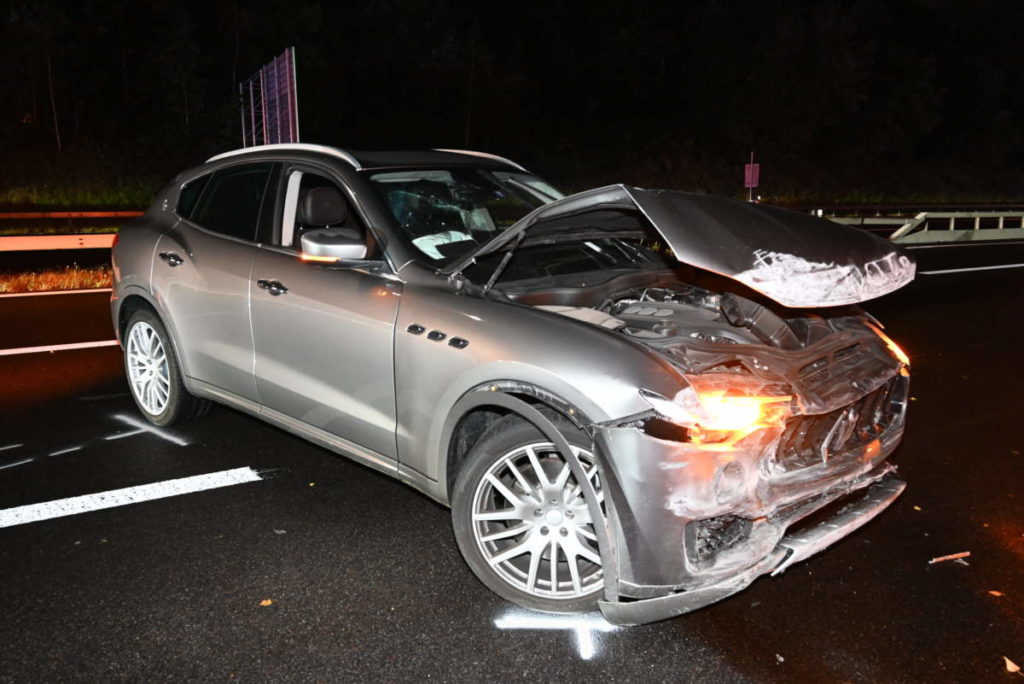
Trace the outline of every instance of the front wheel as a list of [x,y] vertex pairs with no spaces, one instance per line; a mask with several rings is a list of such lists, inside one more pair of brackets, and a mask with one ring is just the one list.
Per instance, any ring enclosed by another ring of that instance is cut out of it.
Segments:
[[164,426],[198,417],[208,410],[209,402],[193,396],[184,387],[179,369],[169,337],[163,324],[153,312],[144,309],[135,312],[128,321],[124,335],[125,369],[132,396],[143,415],[154,424]]
[[[485,585],[507,600],[529,609],[562,613],[586,611],[595,608],[603,587],[603,573],[595,526],[584,494],[565,459],[550,441],[531,424],[513,415],[497,423],[476,443],[459,475],[453,494],[453,524],[458,545],[469,566]],[[585,434],[569,425],[560,427],[587,473],[602,507],[603,495],[597,467]]]

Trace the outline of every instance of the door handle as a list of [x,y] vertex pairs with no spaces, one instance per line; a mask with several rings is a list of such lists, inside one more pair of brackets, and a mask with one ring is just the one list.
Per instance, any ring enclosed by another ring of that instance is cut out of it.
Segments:
[[280,282],[276,280],[260,279],[257,282],[257,286],[268,291],[272,296],[278,296],[288,292],[288,288]]
[[159,253],[159,257],[173,267],[180,265],[185,262],[178,254],[171,252],[162,252],[164,253]]

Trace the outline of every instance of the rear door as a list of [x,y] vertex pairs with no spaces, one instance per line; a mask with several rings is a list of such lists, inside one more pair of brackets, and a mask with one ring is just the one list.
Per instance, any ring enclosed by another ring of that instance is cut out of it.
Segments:
[[257,397],[253,373],[253,344],[248,305],[250,275],[256,247],[255,239],[265,198],[273,195],[275,165],[271,163],[244,163],[216,171],[193,181],[183,189],[182,196],[189,198],[189,206],[178,206],[182,218],[174,228],[162,237],[158,245],[153,277],[154,289],[169,315],[185,371],[189,376],[236,396],[255,401]]
[[392,468],[396,459],[393,340],[402,284],[387,266],[365,221],[350,205],[348,216],[340,226],[358,231],[368,242],[367,264],[345,268],[302,261],[297,247],[301,230],[319,227],[304,221],[299,197],[312,188],[334,187],[347,199],[346,188],[325,172],[297,165],[284,169],[282,186],[285,190],[277,227],[272,232],[272,240],[257,250],[250,281],[252,321],[255,347],[255,374],[260,401],[265,407],[384,456],[376,464]]

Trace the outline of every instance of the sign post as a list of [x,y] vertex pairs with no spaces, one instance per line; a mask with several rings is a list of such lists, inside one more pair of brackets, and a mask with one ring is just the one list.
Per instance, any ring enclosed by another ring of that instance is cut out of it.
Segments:
[[295,49],[291,47],[262,67],[246,81],[240,84],[242,136],[243,147],[266,144],[299,142],[299,128],[295,63]]
[[751,150],[749,163],[745,164],[744,173],[744,186],[747,190],[748,198],[748,202],[753,202],[753,190],[759,185],[759,177],[760,163],[754,163],[754,154]]

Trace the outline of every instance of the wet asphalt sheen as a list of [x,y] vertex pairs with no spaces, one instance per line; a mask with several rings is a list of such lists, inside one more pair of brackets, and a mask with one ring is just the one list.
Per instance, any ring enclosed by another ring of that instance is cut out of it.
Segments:
[[[117,348],[0,357],[0,509],[242,467],[271,472],[267,480],[0,529],[0,681],[575,681],[1016,681],[1002,658],[1024,665],[1024,420],[1021,316],[1024,273],[1004,272],[922,278],[906,290],[869,305],[913,359],[912,403],[906,437],[894,459],[910,487],[888,512],[836,546],[776,578],[762,578],[744,592],[696,613],[653,625],[607,631],[595,617],[555,620],[515,611],[475,580],[457,553],[446,510],[400,484],[227,408],[216,408],[204,420],[159,434],[137,431]],[[75,317],[93,306],[99,329],[106,311],[103,295],[74,303]],[[969,558],[928,565],[929,558],[965,551]],[[60,297],[40,308],[49,319]],[[61,330],[59,342],[77,341]]]

